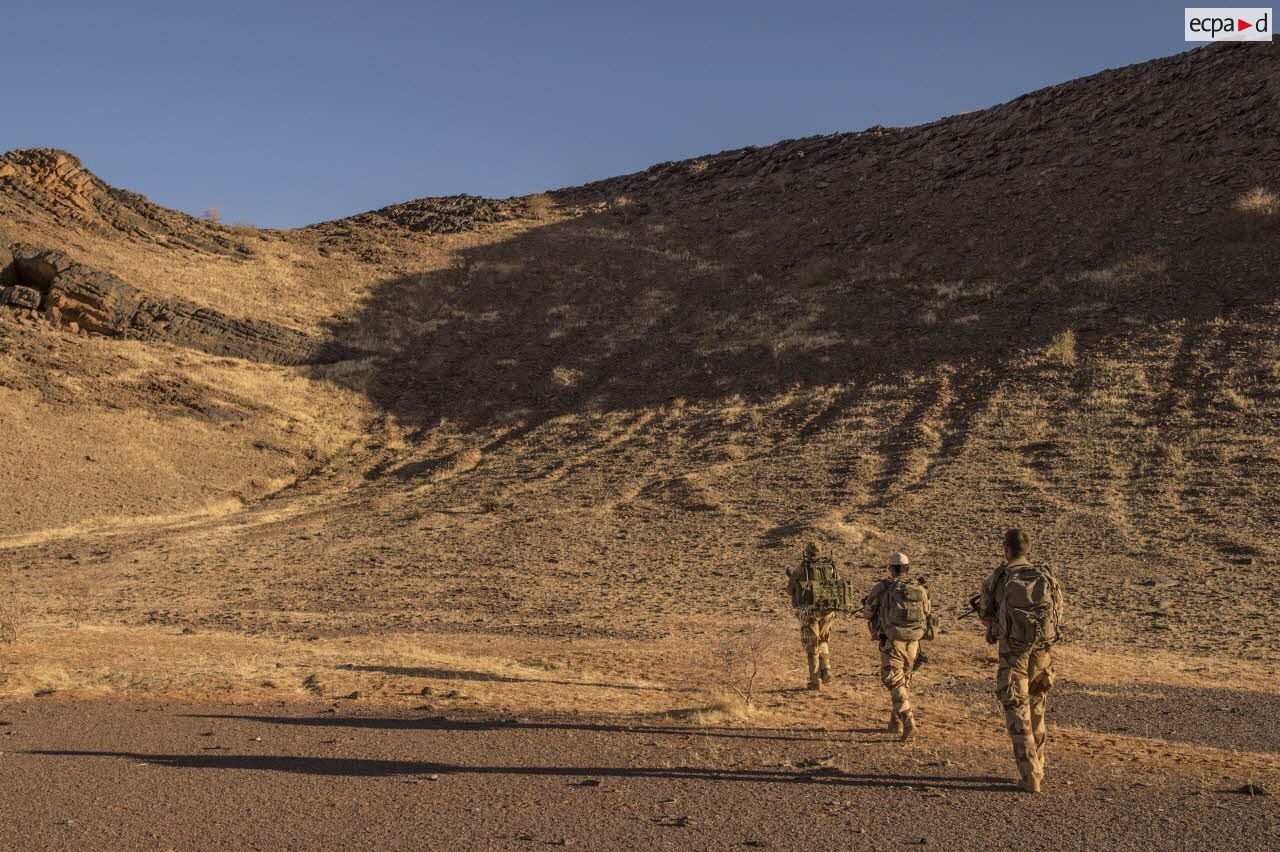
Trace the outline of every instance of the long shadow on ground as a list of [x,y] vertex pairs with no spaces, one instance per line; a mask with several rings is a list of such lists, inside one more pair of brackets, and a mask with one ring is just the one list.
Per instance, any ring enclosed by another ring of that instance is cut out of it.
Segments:
[[895,788],[907,786],[927,786],[932,788],[976,792],[1003,792],[1017,789],[1005,779],[992,776],[930,776],[752,769],[746,770],[694,767],[663,768],[600,766],[569,767],[553,766],[472,766],[422,761],[303,757],[268,755],[181,755],[79,750],[33,750],[25,753],[36,755],[82,757],[110,757],[187,768],[273,771],[315,775],[362,777],[431,774],[460,774],[538,776],[577,778],[621,778],[759,783],[811,783],[840,787]]
[[[844,734],[878,734],[884,732],[878,728],[843,730],[836,733],[819,729],[810,734],[785,734],[774,731],[763,731],[710,727],[653,726],[649,725],[587,722],[535,721],[508,719],[457,719],[440,716],[419,717],[325,716],[316,717],[221,714],[190,714],[191,718],[251,721],[268,724],[375,729],[469,731],[522,730],[543,731],[574,731],[696,737],[713,737],[750,740],[805,741],[828,741],[832,739],[831,733]],[[889,740],[865,740],[869,743]]]

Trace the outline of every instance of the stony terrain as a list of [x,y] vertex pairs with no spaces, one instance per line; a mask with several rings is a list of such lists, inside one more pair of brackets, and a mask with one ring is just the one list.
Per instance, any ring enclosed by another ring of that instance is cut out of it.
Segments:
[[[39,149],[0,155],[0,225],[7,306],[0,306],[0,507],[12,522],[0,541],[12,590],[3,618],[19,635],[0,649],[0,691],[56,716],[60,698],[191,701],[342,701],[361,712],[588,719],[605,724],[843,730],[881,725],[884,703],[863,628],[845,619],[836,635],[840,688],[817,697],[793,692],[801,662],[780,579],[806,539],[824,540],[857,583],[871,585],[887,552],[908,551],[949,618],[920,684],[929,745],[971,775],[1012,772],[989,685],[993,657],[970,622],[955,620],[1012,525],[1024,526],[1065,581],[1071,603],[1059,718],[1073,782],[1091,784],[1093,759],[1173,781],[1141,795],[1155,837],[1195,846],[1197,834],[1158,826],[1160,810],[1208,820],[1186,791],[1280,782],[1273,731],[1280,643],[1270,605],[1280,594],[1280,340],[1280,208],[1280,49],[1263,44],[1216,46],[1051,87],[996,107],[913,128],[879,128],[718,154],[523,199],[428,198],[287,232],[197,220],[105,184],[69,153]],[[62,750],[185,756],[179,745],[66,741]],[[1221,818],[1254,847],[1274,842],[1275,808],[1260,819]],[[854,773],[873,774],[879,757],[851,742],[839,748]],[[1108,807],[1067,804],[1061,819],[1113,825]],[[510,760],[534,762],[541,744],[519,743]],[[114,771],[80,754],[75,772]],[[726,769],[714,751],[697,766]]]

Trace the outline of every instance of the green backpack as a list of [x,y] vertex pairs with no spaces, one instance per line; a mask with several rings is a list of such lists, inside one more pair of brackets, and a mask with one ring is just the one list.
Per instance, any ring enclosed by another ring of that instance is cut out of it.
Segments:
[[851,582],[839,577],[833,559],[829,557],[820,557],[804,562],[793,586],[792,601],[793,607],[817,610],[850,611],[854,609],[854,597]]
[[880,631],[891,640],[908,642],[920,640],[925,637],[928,626],[928,618],[925,608],[927,593],[925,586],[913,578],[896,578],[889,580],[889,586],[882,595],[878,620]]
[[999,603],[999,634],[1013,650],[1020,651],[1049,647],[1059,639],[1058,620],[1059,603],[1057,583],[1049,569],[1026,565],[1009,571],[1005,579]]

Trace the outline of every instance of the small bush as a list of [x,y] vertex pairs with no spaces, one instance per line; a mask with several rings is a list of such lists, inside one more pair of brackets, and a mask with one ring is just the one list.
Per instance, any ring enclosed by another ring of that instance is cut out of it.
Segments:
[[555,384],[567,388],[577,385],[583,377],[583,373],[577,369],[560,366],[556,366],[552,371],[552,378]]
[[553,201],[550,196],[544,193],[540,193],[528,197],[526,201],[526,210],[532,218],[540,220],[548,218],[555,206]]
[[699,175],[707,171],[709,165],[707,161],[703,159],[698,159],[689,163],[688,168],[689,175]]
[[1077,359],[1076,352],[1076,336],[1073,330],[1069,329],[1054,336],[1050,341],[1045,351],[1045,355],[1048,360],[1067,366],[1074,365]]
[[1236,211],[1247,216],[1273,217],[1280,216],[1280,197],[1273,192],[1263,187],[1257,187],[1241,196],[1234,204]]
[[1276,232],[1280,232],[1280,195],[1262,187],[1257,187],[1238,198],[1233,206],[1237,228],[1247,238],[1257,238]]
[[215,207],[211,207],[204,210],[201,217],[212,223],[221,223],[221,213],[219,208]]

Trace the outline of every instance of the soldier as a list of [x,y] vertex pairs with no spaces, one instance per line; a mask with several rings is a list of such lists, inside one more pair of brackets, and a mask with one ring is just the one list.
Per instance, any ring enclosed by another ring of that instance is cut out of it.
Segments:
[[804,548],[802,561],[797,568],[787,571],[788,580],[787,591],[792,599],[795,613],[801,624],[801,638],[807,657],[809,676],[807,688],[811,690],[819,690],[831,680],[829,641],[836,614],[835,609],[823,609],[797,603],[800,583],[809,577],[811,568],[821,563],[831,563],[830,559],[822,556],[821,546],[815,542],[810,542]]
[[910,699],[909,686],[914,671],[924,659],[919,647],[920,640],[932,640],[934,623],[927,589],[923,582],[910,576],[910,562],[905,554],[896,551],[889,558],[890,577],[881,580],[863,600],[862,616],[867,619],[870,633],[879,645],[881,660],[881,680],[890,694],[892,709],[887,729],[889,733],[900,733],[903,742],[914,735],[916,724]]
[[1003,537],[1005,562],[984,581],[980,594],[978,613],[985,625],[987,642],[998,645],[999,660],[996,681],[996,694],[1004,709],[1007,727],[1020,775],[1019,788],[1030,793],[1039,793],[1044,773],[1046,737],[1045,716],[1046,695],[1054,681],[1050,647],[1057,641],[1063,598],[1060,586],[1048,567],[1032,565],[1028,560],[1029,536],[1019,529],[1011,529]]

